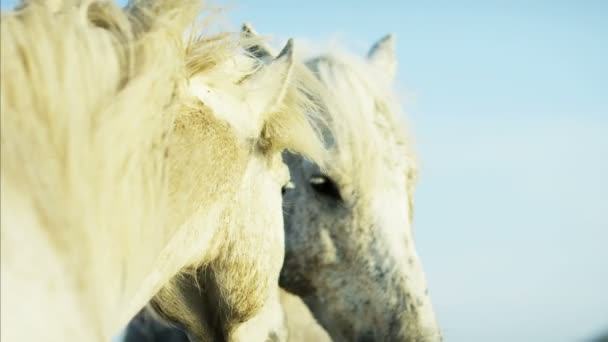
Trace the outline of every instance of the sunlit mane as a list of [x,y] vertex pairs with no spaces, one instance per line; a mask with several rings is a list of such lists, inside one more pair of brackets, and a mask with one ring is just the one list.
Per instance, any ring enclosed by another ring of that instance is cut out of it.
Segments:
[[[243,165],[228,165],[232,156],[241,157],[247,150],[235,145],[234,133],[227,124],[217,119],[205,104],[199,102],[188,92],[188,77],[196,73],[211,73],[229,57],[239,53],[240,43],[231,35],[184,39],[184,33],[201,10],[199,0],[135,1],[129,11],[124,11],[111,2],[64,6],[60,12],[52,13],[34,2],[18,12],[3,14],[1,22],[1,67],[0,102],[1,110],[2,280],[2,340],[11,340],[11,333],[37,333],[30,327],[45,326],[40,331],[62,336],[65,326],[55,326],[47,320],[50,310],[60,309],[72,315],[60,318],[76,331],[71,337],[77,340],[89,340],[87,336],[104,336],[124,325],[177,270],[193,251],[204,252],[192,243],[219,214],[215,212],[203,217],[197,224],[181,228],[172,223],[182,223],[184,216],[201,209],[229,190],[234,193],[241,184],[241,179],[227,179],[243,172],[226,172]],[[323,152],[311,123],[315,120],[309,109],[313,104],[298,82],[289,82],[285,103],[270,113],[256,144],[274,150],[290,148],[320,162]],[[223,140],[230,143],[214,151],[224,162],[209,163],[215,155],[205,155],[207,145],[222,144]],[[26,309],[29,322],[23,321],[24,314],[4,311],[16,307]],[[56,293],[44,287],[55,281]],[[257,61],[251,58],[251,71],[258,67]],[[35,274],[41,282],[27,282]],[[73,317],[74,311],[90,314]],[[222,82],[222,74],[219,70],[216,82]],[[205,190],[195,194],[201,183]],[[178,136],[185,129],[190,136]],[[182,153],[191,150],[198,155]]]
[[[337,172],[343,167],[351,172],[362,173],[357,177],[353,177],[352,182],[373,180],[378,170],[373,169],[372,165],[384,165],[406,161],[410,172],[407,176],[413,180],[417,172],[417,164],[410,133],[401,127],[405,126],[402,122],[405,118],[397,95],[394,90],[393,80],[367,61],[358,57],[336,49],[306,62],[317,75],[325,86],[335,94],[322,100],[326,105],[325,115],[330,127],[327,140],[340,152],[333,154],[341,160],[329,166]],[[386,158],[380,163],[370,162],[376,158]],[[391,146],[397,146],[397,151],[386,151]]]
[[[325,156],[325,148],[319,139],[310,139],[310,137],[321,137],[318,131],[318,124],[323,120],[319,115],[319,105],[316,94],[322,93],[321,84],[301,65],[294,66],[292,81],[287,84],[283,101],[276,107],[265,115],[265,126],[260,130],[259,143],[261,148],[276,151],[287,149],[300,153],[317,162],[322,163]],[[215,74],[216,82],[226,82],[235,76],[225,74],[238,72],[241,78],[245,78],[254,73],[262,66],[264,62],[246,52],[249,47],[260,43],[261,38],[255,37],[240,37],[239,41],[215,38],[211,40],[207,37],[199,38],[194,37],[189,40],[187,48],[188,53],[187,72],[189,77],[200,73]],[[217,52],[209,53],[209,44],[221,46],[223,51],[229,50],[230,54],[219,58]],[[243,54],[237,54],[234,50],[240,50]],[[218,67],[218,65],[229,66],[226,68]]]

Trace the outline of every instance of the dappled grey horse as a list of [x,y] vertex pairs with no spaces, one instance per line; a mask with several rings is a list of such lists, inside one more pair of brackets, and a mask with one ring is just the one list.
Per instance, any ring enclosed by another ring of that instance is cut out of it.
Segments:
[[410,136],[400,122],[402,115],[400,105],[392,85],[395,74],[394,38],[389,34],[371,48],[367,58],[361,58],[336,50],[311,59],[306,63],[328,89],[323,100],[328,128],[326,133],[330,148],[327,166],[323,169],[303,158],[289,154],[286,159],[295,189],[284,193],[286,241],[286,255],[280,278],[281,287],[301,297],[319,322],[336,341],[439,341],[441,337],[428,293],[422,266],[415,248],[412,229],[413,195],[417,174],[417,165]]

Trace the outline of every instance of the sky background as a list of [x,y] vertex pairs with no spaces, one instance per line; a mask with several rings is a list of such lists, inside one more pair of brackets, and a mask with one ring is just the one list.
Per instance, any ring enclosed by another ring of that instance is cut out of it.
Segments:
[[[262,34],[276,35],[278,43],[291,36],[300,41],[324,43],[332,37],[361,55],[376,40],[390,31],[397,35],[398,71],[397,83],[414,133],[421,162],[421,177],[416,196],[415,232],[418,251],[423,261],[437,315],[447,341],[461,342],[478,341],[584,341],[608,329],[608,1],[368,1],[299,1],[234,0],[212,3],[230,8],[221,24],[234,29],[247,20]],[[2,9],[11,8],[15,2],[2,0]]]

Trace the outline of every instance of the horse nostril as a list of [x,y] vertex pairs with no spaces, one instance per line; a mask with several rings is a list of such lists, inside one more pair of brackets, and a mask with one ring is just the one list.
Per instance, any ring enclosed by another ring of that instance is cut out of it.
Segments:
[[374,335],[372,331],[368,331],[362,334],[357,338],[357,342],[375,342],[375,340]]

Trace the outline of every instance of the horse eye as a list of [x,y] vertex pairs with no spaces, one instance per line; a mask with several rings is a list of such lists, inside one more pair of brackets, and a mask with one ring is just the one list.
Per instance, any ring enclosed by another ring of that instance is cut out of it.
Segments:
[[341,200],[341,196],[337,186],[329,177],[321,175],[317,175],[319,176],[314,176],[309,179],[309,182],[314,191],[322,195],[327,196],[333,199],[337,200]]
[[288,181],[282,188],[281,191],[283,196],[287,191],[294,189],[295,189],[295,185],[292,181]]

